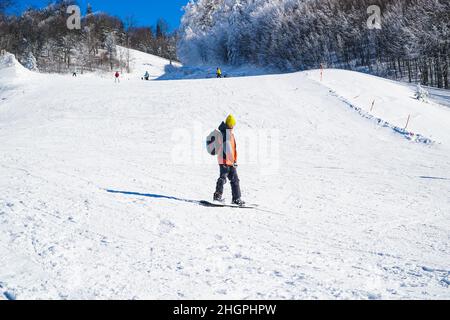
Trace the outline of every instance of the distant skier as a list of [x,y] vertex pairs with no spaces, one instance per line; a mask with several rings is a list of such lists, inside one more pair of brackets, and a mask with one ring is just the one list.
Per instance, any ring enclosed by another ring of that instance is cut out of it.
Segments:
[[243,207],[246,204],[241,199],[240,181],[237,172],[237,153],[235,137],[234,138],[233,130],[236,124],[236,121],[233,115],[229,115],[225,121],[221,123],[218,129],[221,137],[216,142],[216,152],[218,156],[218,160],[220,171],[220,176],[216,185],[216,190],[213,197],[214,201],[223,202],[223,190],[228,178],[230,180],[232,192],[232,203]]
[[120,83],[120,77],[119,79],[120,75],[118,71],[116,71],[115,76],[115,83]]
[[75,77],[77,77],[77,75],[76,71],[74,71],[72,76]]
[[217,68],[216,73],[217,78],[222,78],[222,72],[220,68]]
[[149,80],[149,76],[150,76],[147,70],[144,76],[144,79],[148,81]]

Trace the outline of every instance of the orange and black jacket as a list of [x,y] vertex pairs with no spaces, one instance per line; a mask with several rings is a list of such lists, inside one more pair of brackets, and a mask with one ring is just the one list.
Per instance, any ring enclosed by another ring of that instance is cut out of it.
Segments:
[[232,166],[237,162],[237,156],[236,143],[234,135],[232,130],[228,129],[225,123],[223,122],[218,128],[222,135],[222,143],[218,150],[218,159],[219,165],[223,165]]

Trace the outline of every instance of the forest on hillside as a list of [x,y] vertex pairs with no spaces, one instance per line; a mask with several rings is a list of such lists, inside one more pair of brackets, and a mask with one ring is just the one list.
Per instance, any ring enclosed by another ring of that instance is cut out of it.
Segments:
[[[238,66],[248,64],[273,68],[284,71],[291,71],[317,68],[321,65],[362,71],[386,77],[420,83],[441,88],[449,88],[448,77],[450,57],[450,1],[446,0],[198,0],[187,4],[179,32],[178,55],[183,62],[189,64],[226,64]],[[368,29],[367,22],[369,17],[367,10],[370,5],[378,5],[381,10],[381,29]]]
[[29,8],[19,16],[6,14],[6,9],[15,5],[15,0],[0,0],[0,49],[13,53],[19,61],[30,69],[37,69],[43,72],[63,72],[104,70],[108,71],[118,69],[129,72],[130,66],[130,56],[128,48],[135,49],[169,59],[176,60],[176,33],[170,33],[168,25],[163,19],[159,19],[154,27],[150,26],[146,27],[138,26],[132,17],[121,19],[102,12],[96,12],[94,7],[88,6],[87,11],[82,14],[81,29],[70,30],[67,26],[68,15],[67,10],[68,6],[78,4],[73,0],[59,0],[41,9]]

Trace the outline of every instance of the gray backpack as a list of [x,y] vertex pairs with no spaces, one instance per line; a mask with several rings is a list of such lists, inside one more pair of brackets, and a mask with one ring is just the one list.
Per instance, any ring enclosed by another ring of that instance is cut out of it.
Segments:
[[216,155],[218,150],[222,144],[223,140],[222,134],[219,130],[215,129],[207,138],[206,141],[206,148],[208,153],[213,156]]

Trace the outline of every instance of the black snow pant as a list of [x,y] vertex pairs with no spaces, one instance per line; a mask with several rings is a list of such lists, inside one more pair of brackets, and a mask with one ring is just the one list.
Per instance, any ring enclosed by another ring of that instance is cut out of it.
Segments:
[[220,169],[220,176],[217,182],[216,189],[216,194],[223,195],[223,190],[228,178],[230,180],[232,192],[232,199],[233,201],[238,200],[241,198],[240,181],[238,177],[237,170],[235,167],[231,166],[223,165],[219,165]]

